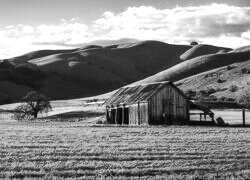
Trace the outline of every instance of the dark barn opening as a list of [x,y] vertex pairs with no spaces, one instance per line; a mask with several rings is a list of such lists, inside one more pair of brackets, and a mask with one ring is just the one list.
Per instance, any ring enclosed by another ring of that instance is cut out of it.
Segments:
[[119,107],[121,108],[116,108],[108,109],[106,113],[106,115],[107,119],[110,124],[129,124],[129,108],[123,107]]

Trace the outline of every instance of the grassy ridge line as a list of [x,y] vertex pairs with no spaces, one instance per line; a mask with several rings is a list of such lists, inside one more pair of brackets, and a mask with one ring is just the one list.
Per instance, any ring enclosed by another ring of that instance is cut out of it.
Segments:
[[182,60],[186,60],[194,58],[199,56],[211,54],[215,54],[221,52],[225,53],[233,49],[223,47],[219,47],[215,46],[202,44],[197,44],[199,45],[196,45],[191,48],[181,55],[180,57]]
[[0,134],[0,139],[4,139],[0,145],[0,177],[3,178],[68,178],[108,178],[117,177],[122,178],[127,177],[132,178],[136,178],[140,177],[149,178],[157,177],[162,178],[203,178],[208,179],[232,177],[237,178],[250,176],[249,135],[249,129],[242,129],[232,128],[228,129],[220,128],[213,128],[171,127],[138,128],[86,127],[72,127],[68,124],[49,125],[49,123],[42,126],[28,124],[20,126],[19,124],[4,125],[3,130]]
[[233,53],[217,54],[207,55],[201,56],[185,61],[174,66],[168,69],[158,73],[154,75],[144,79],[136,82],[135,84],[144,83],[157,82],[169,80],[173,81],[177,81],[187,77],[191,76],[207,71],[217,68],[232,64],[237,62],[241,62],[248,61],[250,58],[250,52],[236,52],[238,53],[231,52]]

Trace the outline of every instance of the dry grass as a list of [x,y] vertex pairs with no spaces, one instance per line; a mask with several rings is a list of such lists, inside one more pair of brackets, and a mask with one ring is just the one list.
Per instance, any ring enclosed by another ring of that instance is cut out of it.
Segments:
[[210,93],[204,94],[204,98],[216,99],[219,100],[223,98],[229,100],[229,99],[234,100],[238,103],[242,96],[247,95],[250,90],[250,74],[240,72],[242,68],[246,68],[250,69],[250,60],[238,63],[231,64],[230,67],[225,66],[190,77],[186,78],[182,80],[178,81],[179,86],[178,87],[185,92],[194,91],[192,99],[196,95],[202,92],[207,91],[210,89],[214,89],[215,91]]
[[0,134],[0,178],[45,178],[49,179],[56,178],[86,179],[105,178],[157,178],[180,179],[205,179],[228,178],[245,179],[250,178],[250,129],[244,128],[214,128],[174,127],[88,127],[75,123],[16,123],[0,122],[1,129]]

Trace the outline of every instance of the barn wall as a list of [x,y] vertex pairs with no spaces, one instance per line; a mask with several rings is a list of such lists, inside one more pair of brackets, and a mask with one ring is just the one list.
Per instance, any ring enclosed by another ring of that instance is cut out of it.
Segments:
[[147,125],[148,123],[148,103],[146,102],[141,102],[138,104],[139,110],[139,125]]
[[137,125],[138,123],[138,105],[136,104],[132,104],[134,105],[130,105],[129,108],[129,124],[132,125]]
[[174,87],[170,85],[168,85],[154,95],[149,99],[149,124],[164,124],[166,123],[163,117],[163,100],[171,100],[173,104],[172,107],[172,113],[173,124],[182,124],[186,122],[184,121],[188,121],[188,112],[187,99]]
[[129,124],[134,125],[144,125],[148,124],[148,103],[146,102],[140,102],[129,106]]

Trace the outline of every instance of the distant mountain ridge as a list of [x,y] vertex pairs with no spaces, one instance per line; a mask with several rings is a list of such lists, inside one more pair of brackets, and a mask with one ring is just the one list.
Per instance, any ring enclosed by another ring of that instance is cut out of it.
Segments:
[[167,80],[175,81],[179,80],[220,67],[237,62],[243,62],[250,58],[250,52],[244,48],[244,52],[238,50],[234,52],[232,49],[207,45],[198,45],[194,46],[186,45],[175,45],[157,41],[139,41],[131,39],[126,39],[115,42],[107,42],[103,41],[101,46],[98,42],[78,48],[62,50],[44,50],[31,52],[20,56],[5,60],[4,63],[0,63],[0,102],[16,101],[27,92],[35,89],[47,95],[53,99],[66,99],[79,98],[98,95],[114,90],[122,86],[133,83],[143,83]]
[[[67,50],[42,50],[29,53],[6,60],[12,67],[0,69],[0,75],[1,79],[0,96],[8,100],[10,98],[16,101],[27,92],[37,87],[38,90],[46,94],[53,99],[66,99],[83,97],[96,95],[111,91],[122,86],[147,77],[183,61],[178,57],[192,46],[186,45],[173,45],[155,41],[139,41],[133,42],[109,45],[108,46],[92,45],[87,45],[79,48]],[[29,79],[29,75],[35,72],[35,68],[44,78],[38,81],[34,78]],[[30,81],[38,82],[34,87]],[[19,89],[19,91],[11,91],[12,88]],[[17,70],[21,65],[23,70]],[[18,77],[23,77],[24,81]]]

